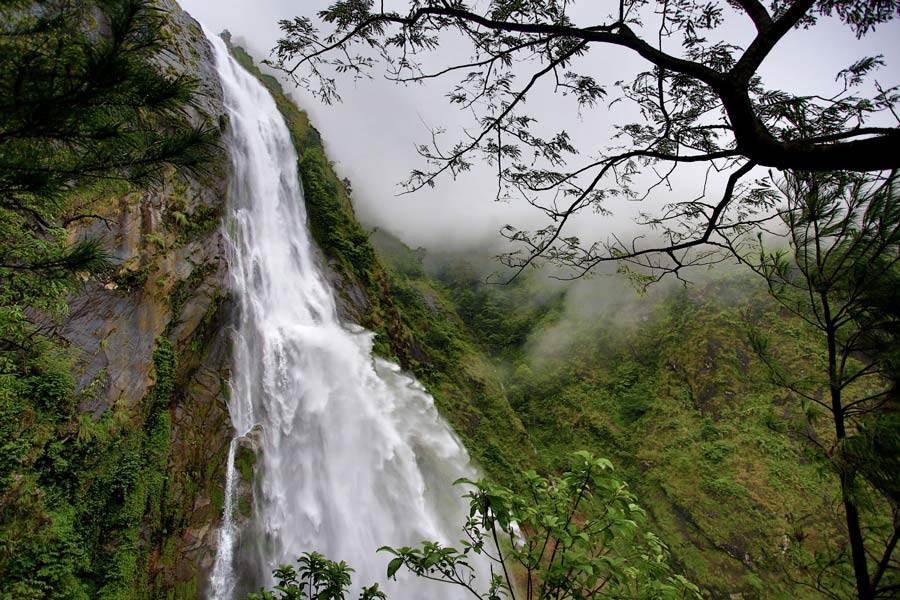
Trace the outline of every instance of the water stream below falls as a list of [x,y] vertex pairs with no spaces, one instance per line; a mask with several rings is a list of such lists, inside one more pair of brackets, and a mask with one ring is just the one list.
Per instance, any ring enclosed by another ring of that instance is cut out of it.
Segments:
[[337,317],[333,293],[316,260],[308,234],[302,189],[297,173],[297,157],[288,130],[269,92],[231,58],[219,37],[211,37],[230,121],[229,148],[231,164],[227,234],[232,285],[239,307],[233,350],[233,373],[229,409],[238,437],[256,428],[259,446],[251,517],[235,522],[237,478],[234,466],[235,441],[228,459],[225,509],[216,562],[208,590],[211,600],[234,600],[247,591],[272,583],[270,571],[279,564],[293,562],[302,552],[315,550],[334,560],[344,560],[356,571],[350,599],[357,597],[359,587],[379,580],[391,600],[460,597],[454,587],[415,579],[385,585],[386,556],[375,551],[382,545],[416,545],[425,539],[454,543],[460,538],[466,507],[453,480],[473,474],[466,451],[437,413],[425,389],[391,363],[371,357],[372,334],[344,326]]

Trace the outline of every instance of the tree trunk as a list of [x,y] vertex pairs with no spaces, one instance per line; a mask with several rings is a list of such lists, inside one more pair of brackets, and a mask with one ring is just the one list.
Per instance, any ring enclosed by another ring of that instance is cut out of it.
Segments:
[[[865,551],[858,510],[851,493],[854,477],[853,473],[848,473],[844,465],[838,464],[842,497],[844,507],[854,573],[859,600],[872,600],[872,594]],[[828,345],[830,395],[838,448],[846,437],[846,432],[841,394],[840,379],[837,369],[836,331],[830,324],[830,306],[823,298],[824,317],[829,326],[826,330]]]

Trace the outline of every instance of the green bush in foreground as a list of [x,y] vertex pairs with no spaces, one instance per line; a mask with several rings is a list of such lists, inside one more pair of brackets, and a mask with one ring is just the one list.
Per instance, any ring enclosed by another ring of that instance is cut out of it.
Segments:
[[[463,528],[465,536],[460,548],[447,547],[437,542],[423,542],[419,548],[380,548],[394,556],[387,567],[387,576],[392,579],[403,568],[422,578],[459,586],[476,598],[486,600],[505,598],[530,600],[561,599],[581,600],[591,598],[676,599],[700,597],[698,588],[680,575],[671,573],[666,546],[645,527],[645,514],[626,484],[613,476],[611,462],[579,451],[570,470],[557,477],[544,478],[533,472],[526,473],[526,486],[522,493],[484,481],[461,480],[456,483],[469,486],[470,514]],[[350,583],[351,568],[313,553],[298,558],[298,567],[283,565],[273,572],[279,583],[271,590],[248,595],[246,600],[343,600]],[[386,598],[376,585],[362,590],[360,600]],[[482,583],[477,574],[477,564],[491,564],[491,579]]]

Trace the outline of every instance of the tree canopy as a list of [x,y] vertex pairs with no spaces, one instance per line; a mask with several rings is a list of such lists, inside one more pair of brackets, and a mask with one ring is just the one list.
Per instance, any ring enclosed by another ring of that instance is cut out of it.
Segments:
[[[775,194],[747,182],[755,166],[808,171],[879,171],[900,166],[900,121],[896,109],[900,88],[874,80],[873,73],[886,62],[883,55],[863,56],[837,73],[840,91],[798,95],[767,87],[758,71],[791,31],[835,18],[860,38],[899,15],[900,4],[894,0],[794,0],[669,1],[627,0],[606,3],[595,11],[597,22],[577,23],[574,1],[494,0],[486,4],[454,0],[417,0],[396,11],[370,0],[339,0],[318,15],[329,28],[322,33],[307,15],[280,22],[284,36],[275,48],[273,63],[327,102],[339,100],[338,76],[366,76],[382,63],[389,78],[403,83],[450,79],[449,102],[475,114],[477,129],[463,133],[459,142],[443,145],[439,131],[418,150],[428,167],[413,171],[405,185],[408,192],[434,185],[439,177],[468,171],[479,158],[489,163],[496,172],[497,197],[520,197],[545,212],[551,222],[535,232],[506,227],[502,233],[518,244],[504,262],[520,270],[541,256],[570,267],[576,276],[605,261],[626,260],[664,272],[676,272],[684,265],[713,260],[711,254],[696,248],[714,246],[766,218],[774,206]],[[662,215],[645,218],[661,231],[661,240],[651,243],[616,238],[584,244],[564,230],[573,215],[587,209],[607,211],[610,198],[644,199],[654,188],[669,185],[676,169],[692,162],[729,175],[720,191],[706,190],[700,198],[669,203]],[[525,101],[543,88],[574,100],[579,111],[600,109],[604,103],[627,102],[635,107],[638,120],[615,124],[615,136],[586,148],[576,148],[566,129],[543,135]],[[580,59],[613,47],[625,49],[646,61],[647,68],[625,81],[607,82]],[[749,41],[742,46],[721,37],[725,22],[753,27]],[[468,48],[443,67],[432,66],[446,57],[438,50],[454,37]],[[649,173],[653,182],[643,181],[639,174]]]

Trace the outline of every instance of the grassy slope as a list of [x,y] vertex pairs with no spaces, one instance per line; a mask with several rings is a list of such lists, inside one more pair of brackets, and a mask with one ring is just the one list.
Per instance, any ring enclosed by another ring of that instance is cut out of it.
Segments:
[[[764,329],[778,323],[781,331],[771,332],[779,354],[792,357],[789,364],[810,368],[812,335],[781,315],[761,292],[746,280],[712,282],[690,293],[680,292],[666,303],[647,335],[652,340],[661,340],[655,367],[653,401],[644,416],[632,425],[630,434],[642,472],[639,481],[662,535],[678,546],[675,553],[691,573],[702,574],[706,586],[724,592],[740,588],[756,597],[796,597],[797,588],[783,585],[783,580],[763,564],[766,553],[777,553],[779,546],[804,526],[831,527],[831,521],[820,516],[832,514],[823,498],[834,498],[838,490],[810,461],[805,444],[795,442],[785,433],[796,417],[796,409],[783,390],[769,384],[767,373],[754,357],[745,334],[749,325],[744,312],[754,307],[759,313],[750,318]],[[720,298],[738,291],[737,306]]]
[[[515,382],[514,399],[521,394],[523,410],[543,412],[546,422],[533,431],[538,444],[556,455],[575,444],[617,458],[653,516],[656,531],[671,545],[675,556],[694,580],[722,595],[740,590],[751,596],[778,597],[783,591],[780,579],[759,564],[766,551],[774,552],[786,534],[791,535],[793,516],[822,511],[821,498],[834,493],[807,461],[801,445],[791,443],[786,433],[784,394],[768,385],[766,374],[754,359],[742,332],[746,330],[741,308],[721,304],[722,288],[735,283],[714,282],[689,291],[679,290],[663,300],[638,327],[617,328],[609,322],[602,333],[578,341],[571,352],[543,376],[565,382],[549,398],[565,398],[565,402],[549,402],[547,396],[530,394],[531,382]],[[760,317],[763,323],[782,321],[768,307]],[[777,341],[785,346],[801,342],[787,334]],[[746,297],[743,302],[765,302],[765,298]]]

